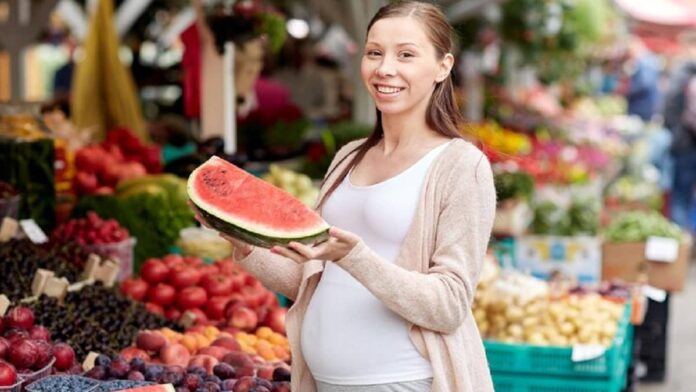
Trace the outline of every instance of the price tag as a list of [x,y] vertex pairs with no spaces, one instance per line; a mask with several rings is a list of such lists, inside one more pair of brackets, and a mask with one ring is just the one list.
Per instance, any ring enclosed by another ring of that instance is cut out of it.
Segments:
[[27,219],[25,220],[20,220],[20,225],[23,231],[32,242],[36,244],[41,244],[49,241],[46,235],[43,231],[33,219]]
[[99,355],[98,353],[91,351],[90,351],[86,357],[82,365],[84,371],[88,371],[94,368],[96,359]]
[[642,292],[644,296],[654,301],[661,303],[665,301],[667,294],[666,290],[659,289],[645,284],[642,288]]
[[5,242],[10,240],[15,237],[18,229],[19,225],[17,221],[9,217],[5,217],[2,221],[0,228],[0,242]]
[[0,295],[0,317],[4,316],[5,314],[9,308],[11,302],[10,301],[7,296],[3,295]]
[[645,250],[645,259],[652,261],[670,263],[675,262],[677,258],[679,249],[679,244],[677,240],[671,238],[659,237],[648,237]]
[[580,344],[572,346],[572,353],[571,360],[574,362],[579,362],[586,361],[600,357],[605,353],[606,347],[601,345],[593,344]]

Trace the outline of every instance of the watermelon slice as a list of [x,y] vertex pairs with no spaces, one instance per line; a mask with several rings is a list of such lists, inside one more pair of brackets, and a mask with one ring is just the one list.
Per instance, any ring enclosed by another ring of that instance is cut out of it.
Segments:
[[129,389],[121,390],[118,392],[175,392],[175,387],[171,384],[162,384],[160,385],[152,385],[133,388]]
[[188,180],[187,187],[189,197],[203,217],[212,227],[222,232],[251,244],[268,248],[274,245],[283,245],[293,241],[305,243],[315,243],[327,239],[329,226],[316,212],[308,208],[300,201],[288,193],[256,177],[228,162],[218,157],[212,157],[192,172]]

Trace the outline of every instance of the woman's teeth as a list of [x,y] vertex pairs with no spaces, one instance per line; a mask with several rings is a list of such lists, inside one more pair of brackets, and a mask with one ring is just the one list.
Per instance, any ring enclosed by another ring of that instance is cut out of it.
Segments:
[[396,93],[402,90],[402,88],[397,87],[381,86],[377,86],[377,91],[381,93],[386,93],[390,94],[392,93]]

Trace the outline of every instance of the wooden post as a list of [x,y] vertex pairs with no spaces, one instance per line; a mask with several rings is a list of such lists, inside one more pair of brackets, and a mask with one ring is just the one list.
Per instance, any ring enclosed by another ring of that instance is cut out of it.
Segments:
[[235,153],[237,149],[236,115],[236,107],[235,76],[235,44],[229,40],[224,46],[223,68],[224,98],[224,153],[230,155]]

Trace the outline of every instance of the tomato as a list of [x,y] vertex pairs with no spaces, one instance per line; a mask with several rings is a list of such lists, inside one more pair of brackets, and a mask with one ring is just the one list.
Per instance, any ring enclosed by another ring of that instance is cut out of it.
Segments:
[[261,305],[264,300],[264,294],[265,290],[262,288],[258,288],[247,286],[242,288],[241,293],[244,298],[245,302],[252,308],[256,308]]
[[218,268],[214,265],[206,264],[202,264],[204,265],[197,266],[198,270],[200,271],[203,276],[208,275],[216,274],[220,272]]
[[172,268],[177,265],[182,264],[184,263],[184,259],[181,255],[175,254],[168,254],[162,258],[162,261],[167,267]]
[[167,277],[169,273],[170,269],[164,262],[158,259],[154,258],[149,258],[143,265],[141,271],[141,275],[143,279],[149,283],[154,284],[164,281]]
[[186,310],[191,309],[198,308],[204,305],[207,301],[208,297],[206,291],[200,287],[195,286],[182,289],[177,295],[177,305],[180,310]]
[[233,291],[239,291],[245,284],[246,276],[249,275],[245,272],[241,270],[234,270],[229,273],[225,275],[229,276],[232,280],[233,284]]
[[228,295],[232,293],[234,288],[232,278],[219,273],[216,274],[206,275],[201,279],[200,286],[204,288],[209,296],[221,296]]
[[208,299],[205,311],[208,318],[215,320],[219,320],[225,318],[225,309],[227,305],[232,299],[228,296],[216,296]]
[[145,304],[146,309],[151,313],[156,314],[162,316],[164,315],[164,309],[160,305],[153,303],[149,302]]
[[183,262],[189,265],[194,266],[199,266],[203,264],[204,264],[203,259],[199,257],[191,256],[184,256],[183,258]]
[[219,269],[220,273],[227,275],[232,275],[241,271],[241,268],[237,265],[231,260],[227,259],[218,260],[213,263]]
[[176,290],[171,286],[163,283],[159,283],[148,290],[148,300],[153,303],[157,304],[161,306],[166,306],[173,302],[175,298],[176,294]]
[[184,264],[180,264],[173,267],[170,271],[168,279],[169,283],[176,288],[183,288],[196,285],[201,280],[202,274],[200,271],[193,267]]
[[190,312],[194,314],[195,316],[195,320],[194,325],[208,325],[209,321],[206,315],[201,309],[197,308],[193,308],[186,311],[186,312]]
[[123,294],[128,297],[137,301],[143,301],[147,293],[149,286],[147,282],[142,279],[138,278],[129,278],[120,283],[120,289]]

